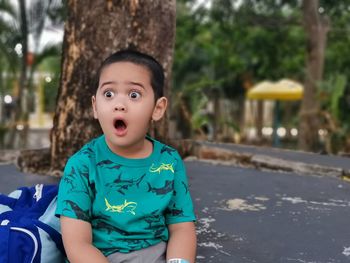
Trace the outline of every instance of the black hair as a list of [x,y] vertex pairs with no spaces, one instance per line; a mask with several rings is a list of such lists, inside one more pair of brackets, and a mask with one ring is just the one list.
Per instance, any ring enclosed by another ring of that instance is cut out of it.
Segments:
[[101,64],[98,70],[96,75],[95,86],[96,90],[98,89],[100,76],[104,68],[114,63],[121,62],[130,62],[142,66],[147,69],[150,73],[151,85],[154,92],[155,101],[164,95],[163,86],[164,88],[164,71],[161,65],[156,59],[149,55],[138,51],[126,49],[127,50],[121,50],[114,53],[107,57]]

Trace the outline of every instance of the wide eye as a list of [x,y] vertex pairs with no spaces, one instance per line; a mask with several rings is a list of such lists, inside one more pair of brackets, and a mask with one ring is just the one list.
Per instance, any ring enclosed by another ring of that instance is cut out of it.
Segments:
[[141,93],[137,91],[132,91],[129,93],[129,97],[134,100],[136,100],[140,98],[141,97]]
[[112,98],[114,96],[114,92],[109,90],[108,90],[103,93],[106,98]]

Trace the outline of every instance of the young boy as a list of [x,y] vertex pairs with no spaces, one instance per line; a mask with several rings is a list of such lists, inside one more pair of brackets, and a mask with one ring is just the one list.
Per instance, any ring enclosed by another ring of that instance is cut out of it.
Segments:
[[161,120],[167,106],[167,100],[163,95],[164,75],[162,67],[153,57],[135,51],[125,50],[114,53],[105,60],[99,69],[96,94],[92,97],[93,115],[99,122],[104,134],[88,143],[68,160],[59,188],[57,212],[60,217],[64,245],[69,262],[143,262],[147,263],[174,262],[195,262],[196,240],[194,223],[195,218],[184,166],[179,154],[174,149],[155,140],[146,135],[151,122]]

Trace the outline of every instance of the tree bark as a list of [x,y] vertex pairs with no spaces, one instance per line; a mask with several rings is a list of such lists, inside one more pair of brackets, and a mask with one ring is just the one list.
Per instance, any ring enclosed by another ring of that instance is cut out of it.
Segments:
[[[131,47],[154,56],[164,66],[166,78],[165,94],[169,95],[170,75],[172,63],[175,32],[175,0],[166,1],[158,0],[153,1],[139,0],[92,0],[80,1],[68,0],[68,16],[65,26],[65,32],[63,48],[62,72],[56,110],[54,118],[54,127],[51,133],[51,170],[62,170],[68,157],[78,150],[85,143],[101,133],[98,123],[93,120],[91,105],[91,96],[95,91],[93,84],[95,74],[102,60],[117,50]],[[157,127],[157,132],[151,133],[160,139],[167,139],[167,122],[165,118]]]
[[300,113],[299,138],[298,144],[300,149],[307,151],[316,151],[318,147],[318,132],[320,121],[320,107],[317,96],[317,90],[319,83],[322,79],[323,75],[324,61],[324,56],[327,39],[327,34],[329,27],[329,21],[327,17],[322,17],[318,12],[319,4],[319,0],[304,0],[302,8],[303,14],[303,21],[306,34],[307,51],[306,54],[306,74],[304,92]]

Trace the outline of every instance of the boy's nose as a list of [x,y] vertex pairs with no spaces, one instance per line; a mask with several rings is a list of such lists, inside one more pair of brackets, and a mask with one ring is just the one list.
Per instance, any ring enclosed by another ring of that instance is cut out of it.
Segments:
[[114,107],[114,111],[126,111],[126,109],[124,105],[117,105]]

